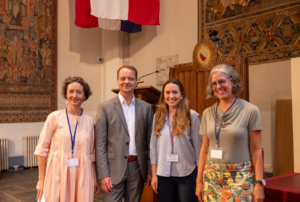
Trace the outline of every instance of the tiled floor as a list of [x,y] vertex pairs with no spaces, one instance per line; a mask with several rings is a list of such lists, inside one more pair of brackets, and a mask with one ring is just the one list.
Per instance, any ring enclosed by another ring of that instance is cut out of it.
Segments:
[[[35,169],[30,169],[20,170],[16,172],[1,172],[0,175],[0,202],[36,202],[36,186],[38,178],[38,168],[33,168]],[[94,197],[94,202],[103,202],[102,198],[102,194],[101,191]]]
[[[35,169],[30,169],[20,170],[16,172],[12,171],[6,172],[0,172],[0,202],[36,202],[36,186],[38,178],[38,168],[33,168]],[[103,198],[101,190],[94,198],[94,202],[103,202]],[[272,177],[272,174],[266,174],[266,178],[271,177]]]

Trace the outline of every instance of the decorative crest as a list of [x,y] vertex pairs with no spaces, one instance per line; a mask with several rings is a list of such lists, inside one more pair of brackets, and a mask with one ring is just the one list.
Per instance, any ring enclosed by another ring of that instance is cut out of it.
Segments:
[[196,70],[200,70],[209,69],[213,67],[216,62],[217,58],[217,49],[215,45],[212,41],[205,39],[203,39],[195,46],[193,54],[193,63],[195,67]]

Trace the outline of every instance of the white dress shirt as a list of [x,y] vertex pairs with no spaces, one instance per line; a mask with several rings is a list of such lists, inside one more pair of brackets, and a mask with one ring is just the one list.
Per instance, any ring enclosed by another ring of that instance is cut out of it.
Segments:
[[118,95],[125,117],[129,134],[130,135],[129,148],[129,155],[131,156],[135,156],[137,155],[135,141],[135,103],[134,96],[131,103],[129,106],[126,103],[126,101],[123,96],[119,93]]

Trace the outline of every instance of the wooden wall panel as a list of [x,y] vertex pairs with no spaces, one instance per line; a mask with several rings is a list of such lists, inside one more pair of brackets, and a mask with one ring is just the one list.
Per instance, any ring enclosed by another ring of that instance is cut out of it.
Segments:
[[183,71],[178,73],[179,75],[178,79],[184,86],[185,84],[185,72]]
[[[203,98],[207,97],[206,96],[206,91],[204,87],[203,88],[204,80],[204,76],[203,72],[197,72],[196,75],[197,75],[196,79],[197,87],[197,106],[196,110],[199,114],[199,112],[203,112],[205,108],[205,107],[202,102]],[[202,114],[199,115],[202,117]]]
[[[202,116],[203,111],[217,102],[217,99],[206,99],[206,89],[208,82],[210,71],[213,68],[212,66],[211,69],[197,70],[192,66],[177,67],[170,70],[169,78],[175,78],[179,80],[183,84],[188,98],[191,102],[190,108],[196,111]],[[248,70],[248,63],[247,59],[242,58],[239,59],[228,61],[219,62],[214,65],[216,65],[224,63],[232,66],[234,70],[240,74],[244,84],[244,90],[239,94],[237,96],[248,101],[249,101],[249,93]]]
[[210,71],[201,71],[197,72],[198,77],[197,79],[197,83],[200,83],[200,85],[197,91],[198,95],[199,94],[197,102],[198,104],[198,109],[197,111],[200,115],[202,118],[203,111],[207,108],[211,106],[218,101],[216,100],[218,99],[207,99],[206,89],[208,84],[209,74],[210,76]]
[[183,85],[184,86],[186,95],[190,102],[190,108],[196,110],[197,105],[196,102],[197,99],[196,94],[196,87],[195,74],[193,71],[193,67],[191,66],[187,66],[185,67],[181,67],[170,69],[169,78],[175,78],[179,80]]
[[179,77],[179,76],[178,72],[174,72],[173,75],[174,76],[169,78],[174,78],[178,79]]
[[190,91],[190,95],[189,98],[191,103],[190,105],[191,109],[195,110],[196,112],[197,110],[197,89],[196,74],[195,72],[191,71],[191,86],[189,88],[193,90]]
[[274,160],[273,175],[276,176],[288,173],[294,171],[294,162],[293,139],[293,130],[292,107],[292,100],[276,100],[276,118],[275,133],[274,156]]
[[192,96],[191,95],[191,89],[192,91],[191,86],[192,88],[191,81],[191,72],[189,71],[185,72],[184,71],[185,76],[184,81],[185,79],[185,83],[183,84],[185,87],[185,92],[188,97]]

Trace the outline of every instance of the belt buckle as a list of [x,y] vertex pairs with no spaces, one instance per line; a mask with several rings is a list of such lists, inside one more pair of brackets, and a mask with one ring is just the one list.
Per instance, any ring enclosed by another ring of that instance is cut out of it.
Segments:
[[126,161],[131,162],[137,160],[137,156],[128,156],[128,160]]

